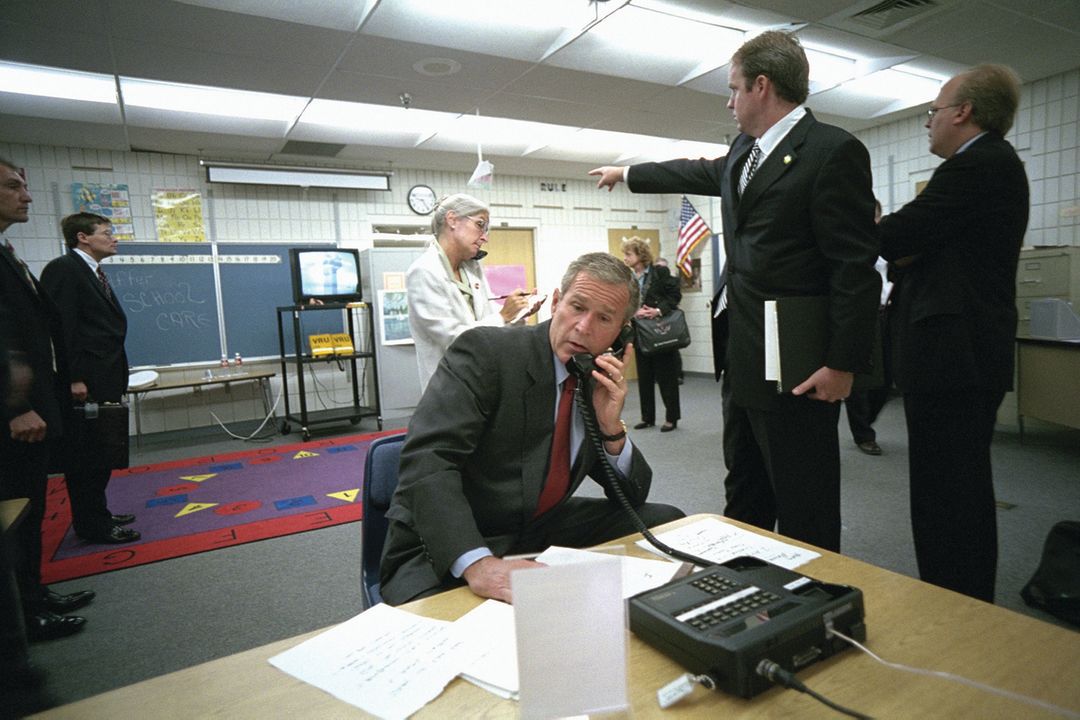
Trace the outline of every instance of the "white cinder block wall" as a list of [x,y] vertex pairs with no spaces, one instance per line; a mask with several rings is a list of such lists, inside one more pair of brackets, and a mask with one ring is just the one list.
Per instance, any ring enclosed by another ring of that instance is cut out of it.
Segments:
[[[471,167],[456,173],[398,169],[393,176],[391,193],[206,184],[196,157],[0,143],[0,153],[26,168],[34,199],[29,223],[10,227],[8,236],[36,273],[63,249],[58,227],[59,219],[71,210],[70,183],[76,182],[129,184],[138,241],[156,239],[149,196],[153,189],[189,188],[201,191],[207,236],[222,242],[358,241],[362,247],[370,245],[373,224],[423,224],[405,205],[405,191],[416,183],[428,184],[441,194],[464,190]],[[535,229],[538,286],[544,291],[556,287],[569,260],[584,252],[607,249],[607,229],[636,227],[660,230],[662,254],[673,260],[679,197],[634,195],[622,190],[601,193],[588,177],[557,178],[496,175],[493,189],[474,193],[493,205],[492,222]],[[1078,118],[1080,114],[1080,68],[1024,86],[1018,119],[1008,137],[1024,159],[1031,184],[1032,213],[1025,245],[1080,245]],[[888,213],[912,199],[916,182],[928,179],[941,160],[929,154],[922,113],[856,133],[870,150],[875,192]],[[149,395],[144,403],[143,432],[152,432],[213,424],[211,409],[225,422],[262,417],[262,405],[253,388],[238,386],[227,393],[224,389]],[[712,254],[707,242],[701,243],[703,291],[685,294],[683,303],[695,342],[682,353],[688,372],[712,373],[708,303],[712,295]],[[317,383],[309,384],[309,409],[348,403],[351,395],[345,374],[320,366]],[[717,233],[721,230],[719,199],[693,197],[689,198]],[[566,192],[542,191],[543,181],[565,182]],[[196,378],[205,373],[205,366],[175,371]],[[277,332],[269,318],[267,333]],[[718,100],[717,113],[726,112]],[[277,369],[276,360],[265,366]]]

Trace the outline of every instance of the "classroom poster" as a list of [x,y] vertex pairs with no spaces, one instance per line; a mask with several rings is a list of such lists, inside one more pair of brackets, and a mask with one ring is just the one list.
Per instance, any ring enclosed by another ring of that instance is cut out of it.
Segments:
[[379,300],[377,304],[380,326],[382,330],[382,345],[414,345],[409,324],[409,311],[407,299],[407,292],[403,290],[378,290]]
[[127,184],[72,183],[71,187],[74,212],[90,212],[107,218],[113,223],[113,237],[120,241],[131,241],[135,240],[130,200],[129,188]]
[[174,189],[154,189],[151,194],[152,204],[158,240],[162,242],[206,242],[203,222],[200,193],[194,190]]

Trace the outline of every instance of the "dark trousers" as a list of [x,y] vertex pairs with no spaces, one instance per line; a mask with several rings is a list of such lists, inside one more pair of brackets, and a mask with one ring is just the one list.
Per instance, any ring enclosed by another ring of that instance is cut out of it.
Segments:
[[[637,525],[620,503],[607,499],[570,497],[560,506],[530,524],[510,554],[539,552],[553,545],[580,548],[605,543],[639,531]],[[672,506],[656,503],[644,503],[634,511],[646,527],[653,527],[685,517],[682,511]]]
[[844,400],[844,404],[848,422],[852,437],[856,444],[876,440],[876,433],[872,426],[870,391],[861,390],[853,392]]
[[990,449],[997,410],[1004,397],[1004,391],[981,388],[966,388],[953,391],[926,393],[904,393],[904,405],[909,441],[909,470],[913,538],[921,580],[990,602],[994,599],[997,550],[996,506],[993,486]]
[[742,407],[732,400],[729,389],[724,393],[724,452],[729,474],[725,479],[726,506],[725,516],[782,534],[833,551],[840,550],[840,465],[837,427],[839,404],[785,396],[779,410],[764,410]]
[[889,398],[893,383],[891,365],[892,365],[888,306],[879,310],[880,339],[882,346],[881,356],[883,380],[882,386],[863,390],[854,390],[844,402],[849,426],[855,444],[876,440],[876,434],[872,426]]
[[764,461],[754,439],[748,416],[744,410],[733,403],[729,375],[725,372],[722,379],[721,391],[723,422],[723,453],[727,473],[724,480],[726,502],[723,515],[771,531],[775,529],[776,517],[775,500]]
[[72,524],[75,533],[82,538],[91,539],[105,535],[113,525],[111,513],[107,507],[106,490],[112,471],[107,468],[82,467],[69,469],[65,474],[65,478],[68,494],[71,502]]
[[7,436],[0,441],[0,499],[27,498],[29,502],[27,513],[14,533],[15,573],[21,596],[24,614],[30,616],[41,613],[42,591],[40,571],[42,555],[41,529],[44,515],[47,483],[48,451],[46,442],[31,443],[17,442]]
[[659,385],[660,394],[665,407],[665,421],[670,422],[677,422],[681,416],[678,380],[678,356],[676,352],[667,352],[648,356],[641,354],[636,355],[642,421],[652,423],[656,421],[655,395],[654,386]]

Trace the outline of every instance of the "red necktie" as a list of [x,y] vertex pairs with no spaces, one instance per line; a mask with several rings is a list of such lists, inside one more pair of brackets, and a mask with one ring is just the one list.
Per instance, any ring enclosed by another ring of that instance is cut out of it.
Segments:
[[540,516],[555,506],[568,492],[570,477],[570,441],[574,395],[577,378],[571,374],[564,382],[560,397],[557,418],[554,430],[548,474],[540,496],[535,517]]
[[111,300],[113,299],[113,295],[109,281],[99,265],[96,270],[97,275],[103,286],[107,298]]

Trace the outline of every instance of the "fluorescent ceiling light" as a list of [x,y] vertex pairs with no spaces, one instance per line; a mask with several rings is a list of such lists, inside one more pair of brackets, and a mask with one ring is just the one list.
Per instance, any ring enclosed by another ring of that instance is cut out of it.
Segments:
[[340,188],[389,191],[389,173],[363,173],[325,168],[309,168],[282,166],[260,166],[200,161],[207,170],[207,179],[210,182],[285,186]]
[[810,80],[818,91],[834,87],[854,78],[857,74],[857,59],[843,56],[836,53],[804,46],[809,66]]
[[[574,43],[552,56],[550,62],[558,66],[584,70],[589,69],[618,76],[662,82],[676,83],[688,80],[688,74],[696,76],[727,63],[744,39],[743,30],[695,21],[630,5],[624,7],[593,27]],[[635,61],[627,63],[625,50],[629,47],[634,48]]]
[[887,100],[891,99],[898,103],[904,103],[900,108],[932,101],[938,92],[941,84],[940,80],[903,70],[898,66],[857,78],[842,85],[845,91],[853,92],[868,98]]
[[114,77],[109,75],[66,70],[7,62],[0,62],[0,87],[5,92],[45,97],[114,104],[116,103],[116,89]]
[[418,136],[427,136],[456,118],[457,114],[409,108],[330,100],[316,99],[311,101],[298,120],[300,124],[389,133],[413,133]]
[[523,155],[576,133],[577,128],[513,119],[471,115],[462,115],[439,130],[435,137],[440,140],[484,147],[491,146],[524,146]]
[[[595,16],[595,10],[582,0],[528,0],[524,1],[460,0],[397,0],[395,10],[405,17],[424,18],[425,23],[452,28],[466,20],[471,28],[470,32],[476,34],[476,19],[481,19],[485,28],[498,28],[497,33],[510,33],[518,30],[547,31],[581,27]],[[439,41],[444,43],[449,39],[444,37]]]
[[246,119],[291,122],[295,120],[308,102],[308,98],[222,88],[162,82],[121,77],[121,89],[125,105],[163,110]]

